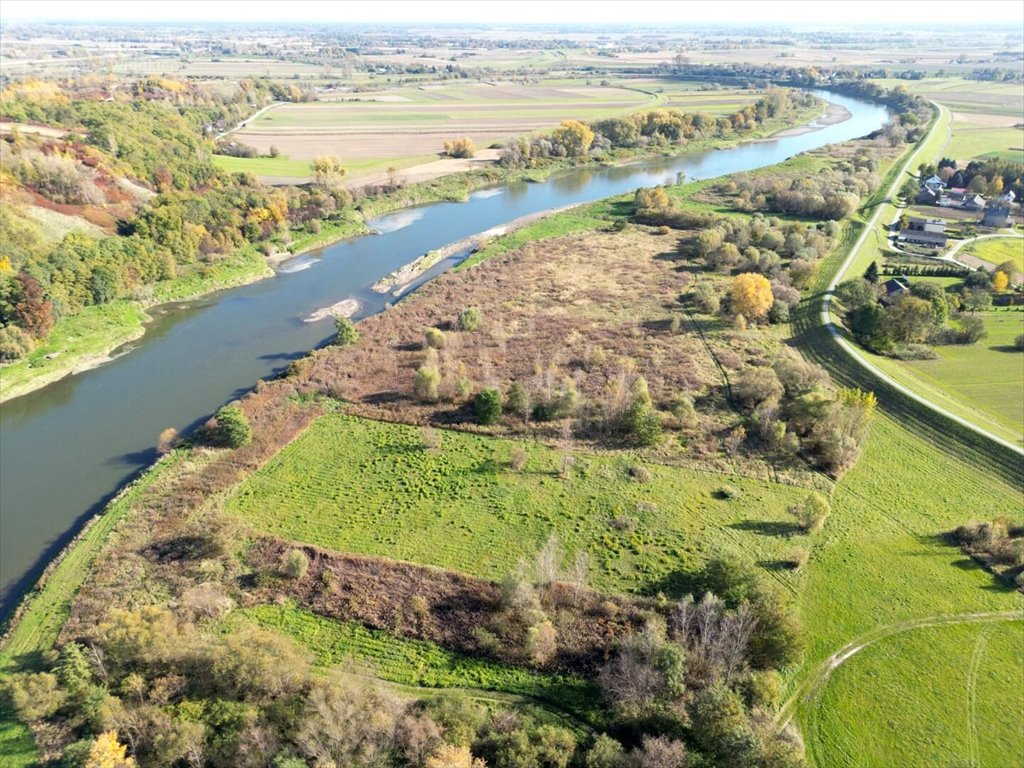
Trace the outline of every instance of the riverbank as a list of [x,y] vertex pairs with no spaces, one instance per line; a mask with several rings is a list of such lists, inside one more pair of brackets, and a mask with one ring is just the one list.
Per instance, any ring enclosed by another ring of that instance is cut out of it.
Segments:
[[[151,317],[146,311],[162,304],[198,300],[222,290],[249,284],[276,275],[271,261],[250,244],[219,263],[202,265],[185,275],[153,285],[148,298],[90,307],[74,316],[58,321],[47,340],[24,359],[0,367],[0,404],[109,361],[119,348],[144,336]],[[290,231],[286,259],[330,246],[340,241],[373,233],[367,221],[404,208],[438,202],[464,202],[475,192],[488,187],[526,182],[539,183],[560,172],[585,167],[618,167],[658,157],[676,157],[691,153],[730,147],[771,136],[782,136],[789,126],[821,116],[823,101],[784,120],[772,120],[748,135],[692,142],[683,147],[619,149],[597,158],[549,160],[540,168],[508,169],[496,165],[440,176],[378,196],[364,198],[334,221],[324,221],[319,232]]]

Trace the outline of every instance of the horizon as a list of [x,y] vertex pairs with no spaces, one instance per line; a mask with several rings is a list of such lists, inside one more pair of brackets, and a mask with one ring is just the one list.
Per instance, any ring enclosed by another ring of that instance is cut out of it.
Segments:
[[[597,0],[586,5],[586,19],[578,19],[581,3],[557,0],[553,2],[497,0],[481,4],[446,0],[419,3],[414,0],[386,0],[376,3],[323,3],[310,0],[295,0],[283,8],[280,3],[264,0],[244,3],[245,20],[235,18],[242,4],[233,0],[177,0],[156,0],[143,4],[113,0],[84,3],[61,0],[6,0],[0,23],[97,25],[146,24],[165,26],[203,24],[360,26],[364,25],[454,27],[509,26],[520,28],[573,27],[583,29],[608,27],[633,28],[646,26],[656,20],[659,27],[690,28],[723,25],[744,29],[755,27],[801,28],[870,27],[912,23],[919,29],[957,27],[1021,29],[1024,24],[1024,4],[1011,0],[977,0],[969,5],[953,0],[937,0],[926,5],[928,20],[921,23],[918,18],[926,4],[904,0],[884,3],[884,18],[865,19],[865,3],[845,0],[824,4],[787,0],[770,3],[736,0],[715,4],[680,2],[670,4],[641,0],[627,4]],[[529,9],[542,6],[548,19],[520,19]],[[324,18],[326,10],[337,18]]]

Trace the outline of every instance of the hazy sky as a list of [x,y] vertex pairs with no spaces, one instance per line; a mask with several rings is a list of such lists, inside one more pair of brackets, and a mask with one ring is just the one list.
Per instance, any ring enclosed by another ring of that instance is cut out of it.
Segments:
[[467,22],[487,22],[704,23],[749,23],[776,22],[787,25],[873,23],[897,24],[910,22],[959,24],[997,21],[1024,26],[1024,3],[1019,0],[780,0],[675,0],[660,2],[649,0],[538,0],[286,0],[4,0],[0,6],[0,20],[92,21],[113,20],[146,21],[359,22],[440,22],[456,20]]

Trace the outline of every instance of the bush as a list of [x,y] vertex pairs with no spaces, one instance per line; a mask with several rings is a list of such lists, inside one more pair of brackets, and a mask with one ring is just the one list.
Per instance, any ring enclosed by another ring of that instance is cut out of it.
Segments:
[[343,317],[337,317],[335,323],[337,331],[336,338],[336,343],[342,346],[354,345],[359,340],[359,333],[355,325],[349,318]]
[[1024,351],[1024,333],[1016,337],[1014,342],[1014,346],[1017,351]]
[[301,579],[307,574],[309,562],[307,557],[303,551],[298,549],[292,549],[286,555],[283,569],[286,576],[293,579]]
[[213,431],[214,442],[225,447],[236,448],[249,444],[252,440],[253,433],[247,417],[239,407],[228,405],[218,410],[215,416],[216,425]]
[[804,501],[789,508],[789,512],[796,518],[801,528],[808,533],[816,532],[821,529],[830,511],[829,502],[819,494],[811,492]]
[[497,423],[501,417],[502,413],[502,399],[500,391],[495,388],[486,388],[478,393],[473,403],[473,409],[477,422],[482,425],[491,425]]
[[431,327],[426,330],[425,335],[425,343],[428,348],[438,349],[439,350],[444,348],[446,341],[444,333],[439,329],[435,327]]
[[0,328],[0,361],[6,362],[19,359],[30,353],[33,348],[33,341],[31,335],[13,324]]
[[530,406],[529,397],[524,386],[518,382],[513,382],[509,388],[506,405],[509,412],[521,417],[525,420],[529,416],[530,410]]
[[510,451],[509,465],[512,470],[516,472],[521,472],[525,466],[528,458],[526,451],[521,446],[514,446]]
[[472,158],[475,154],[475,146],[473,142],[470,138],[460,138],[444,142],[444,154],[453,158]]
[[436,402],[439,398],[439,387],[441,379],[440,373],[435,366],[425,365],[417,370],[414,381],[414,389],[418,398],[424,401],[431,402]]
[[475,307],[465,309],[461,312],[457,320],[457,326],[460,331],[473,331],[479,327],[481,320],[481,314],[479,309]]

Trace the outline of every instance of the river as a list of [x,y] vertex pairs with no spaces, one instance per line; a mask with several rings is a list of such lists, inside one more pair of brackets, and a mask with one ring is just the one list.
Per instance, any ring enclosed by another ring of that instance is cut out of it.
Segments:
[[[889,115],[881,105],[831,93],[815,92],[818,96],[847,108],[850,119],[800,135],[739,145],[733,148],[651,160],[614,168],[588,168],[561,173],[540,184],[524,183],[480,191],[463,203],[438,203],[396,211],[371,223],[380,233],[345,241],[285,263],[275,278],[219,293],[195,302],[158,308],[144,338],[127,346],[111,362],[8,402],[0,408],[0,615],[5,615],[61,546],[126,482],[154,460],[157,435],[168,426],[186,433],[226,401],[232,400],[330,337],[334,321],[302,322],[312,311],[350,297],[361,302],[356,319],[382,310],[388,298],[369,289],[375,281],[426,252],[529,214],[673,181],[681,170],[693,181],[775,164],[806,150],[863,136],[881,127]],[[465,256],[458,254],[433,267],[413,285],[422,284]]]

